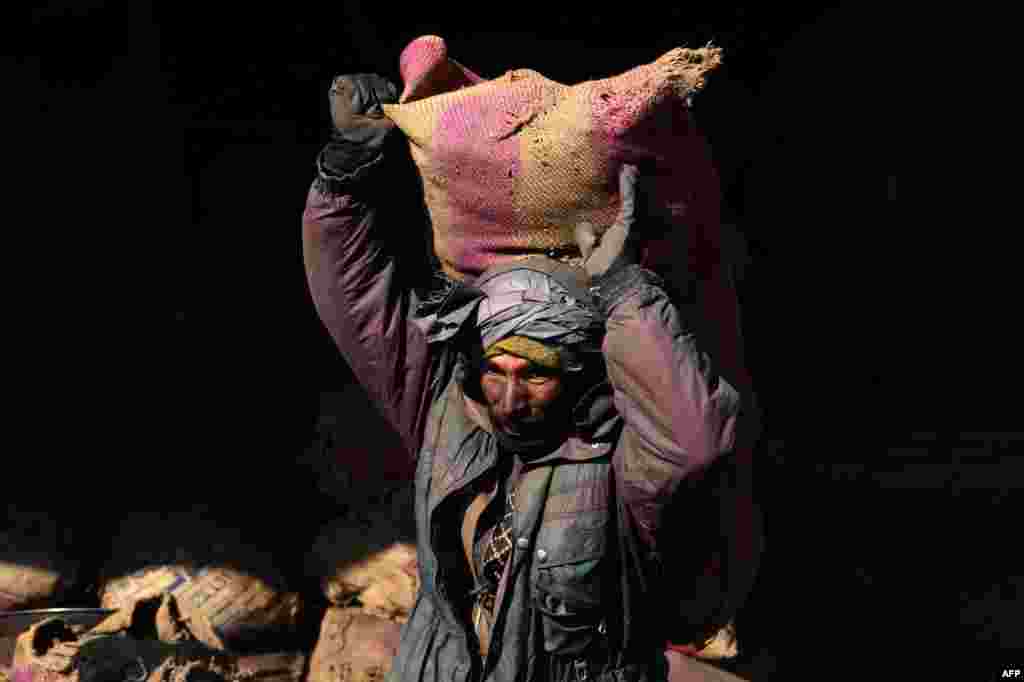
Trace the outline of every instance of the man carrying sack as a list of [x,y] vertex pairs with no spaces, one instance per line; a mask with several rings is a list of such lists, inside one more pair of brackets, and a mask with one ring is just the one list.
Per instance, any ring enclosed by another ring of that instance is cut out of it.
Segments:
[[[421,240],[407,225],[383,222],[387,206],[402,201],[408,189],[395,183],[392,169],[405,163],[399,137],[379,105],[396,101],[396,88],[381,77],[366,74],[336,78],[331,90],[332,140],[317,157],[318,176],[309,192],[303,219],[304,259],[312,298],[320,316],[355,375],[403,439],[414,478],[420,595],[406,625],[389,675],[393,682],[664,680],[670,676],[665,650],[672,622],[673,584],[682,578],[665,558],[693,520],[665,517],[673,496],[734,450],[741,396],[721,377],[656,275],[638,265],[638,251],[647,222],[644,178],[635,166],[624,165],[619,180],[621,207],[617,222],[601,236],[585,223],[575,229],[582,267],[539,256],[496,266],[462,282],[451,282],[441,299],[426,301],[398,255],[403,245]],[[673,680],[736,679],[710,666],[687,658],[670,672]],[[691,642],[707,643],[715,633],[694,629]]]

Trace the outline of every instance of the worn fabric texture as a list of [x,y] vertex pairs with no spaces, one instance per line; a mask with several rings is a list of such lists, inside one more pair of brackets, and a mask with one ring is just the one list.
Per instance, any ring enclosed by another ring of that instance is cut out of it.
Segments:
[[357,608],[330,608],[326,613],[322,622],[320,636],[311,658],[306,682],[382,682],[390,670],[399,645],[401,629],[398,623],[363,611]]
[[302,653],[236,655],[209,647],[201,641],[210,624],[199,617],[183,617],[172,594],[136,600],[89,630],[71,625],[56,617],[38,623],[18,638],[13,667],[13,680],[37,682],[108,682],[112,680],[132,680],[138,682],[236,682],[257,679],[272,682],[300,682],[307,659]]
[[282,635],[289,636],[297,630],[303,611],[303,603],[299,594],[289,590],[272,554],[256,547],[236,529],[211,521],[199,510],[188,512],[135,512],[120,523],[113,538],[111,555],[101,568],[99,599],[103,608],[123,609],[140,599],[167,593],[174,594],[184,615],[206,618],[211,626],[203,641],[211,647],[245,650]]
[[[594,303],[583,279],[585,275],[580,267],[562,264],[542,256],[528,256],[520,260],[494,266],[481,276],[454,288],[444,303],[421,321],[427,327],[427,341],[432,344],[447,342],[472,327],[483,348],[488,349],[517,336],[577,353],[598,352],[604,332],[605,319]],[[573,356],[563,352],[558,358],[563,361]]]
[[484,357],[489,359],[503,354],[507,354],[526,359],[537,365],[550,369],[559,370],[562,365],[560,350],[556,347],[532,340],[528,337],[515,335],[506,338],[492,344],[485,350]]
[[689,113],[689,101],[723,60],[720,48],[674,49],[656,60],[612,77],[565,86],[531,69],[514,69],[495,79],[484,79],[449,58],[443,38],[427,35],[411,42],[400,56],[400,67],[405,87],[398,104],[383,104],[384,113],[404,131],[422,179],[425,199],[433,226],[434,248],[447,274],[459,278],[478,274],[491,265],[533,253],[548,253],[571,262],[580,262],[573,234],[576,223],[587,220],[601,230],[612,224],[619,210],[617,175],[623,162],[642,166],[653,179],[653,195],[668,219],[669,231],[657,237],[688,247],[717,236],[719,191],[709,152]]

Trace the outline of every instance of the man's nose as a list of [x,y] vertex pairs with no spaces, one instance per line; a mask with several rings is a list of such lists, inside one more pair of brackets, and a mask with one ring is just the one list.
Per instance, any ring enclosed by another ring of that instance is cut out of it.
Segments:
[[509,379],[505,385],[505,390],[502,397],[502,405],[503,411],[507,414],[514,414],[519,412],[526,408],[528,394],[525,383],[518,379]]

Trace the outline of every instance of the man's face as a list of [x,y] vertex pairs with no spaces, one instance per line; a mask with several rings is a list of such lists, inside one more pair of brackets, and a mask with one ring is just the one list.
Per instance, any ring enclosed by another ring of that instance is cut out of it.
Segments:
[[485,360],[481,376],[481,386],[491,420],[495,427],[514,437],[534,438],[549,427],[549,417],[555,412],[564,391],[563,378],[560,372],[537,365],[526,359],[506,354],[502,354]]

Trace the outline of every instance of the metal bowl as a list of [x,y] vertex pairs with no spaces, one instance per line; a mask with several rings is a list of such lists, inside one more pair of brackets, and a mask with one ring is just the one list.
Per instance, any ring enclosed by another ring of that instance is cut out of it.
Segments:
[[80,625],[91,629],[116,611],[112,609],[86,608],[53,608],[4,612],[0,612],[0,671],[12,664],[16,638],[37,623],[49,618],[58,617],[69,625]]

